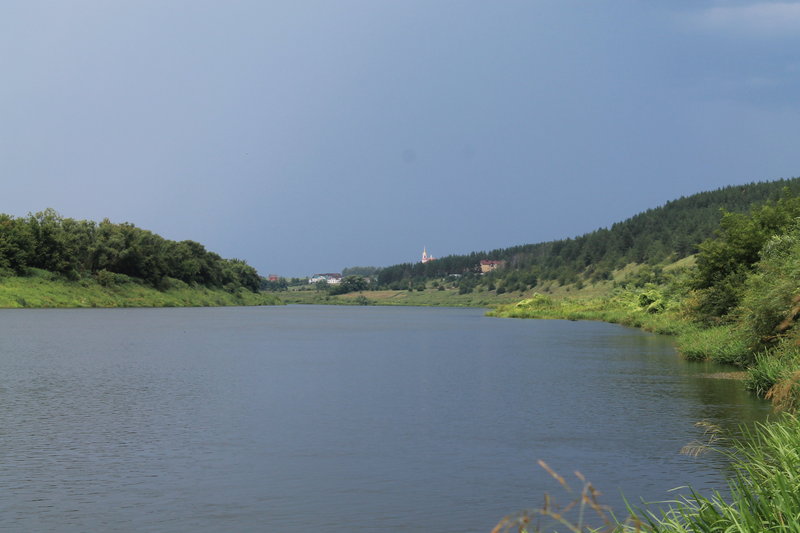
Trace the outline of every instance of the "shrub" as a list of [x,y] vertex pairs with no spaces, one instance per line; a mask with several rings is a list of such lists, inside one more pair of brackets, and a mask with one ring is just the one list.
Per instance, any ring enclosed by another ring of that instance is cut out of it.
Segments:
[[359,295],[359,296],[355,298],[355,304],[360,305],[364,306],[373,304],[374,302],[365,296],[363,295]]
[[742,367],[753,360],[745,335],[742,334],[741,330],[729,325],[702,329],[696,329],[687,331],[680,335],[677,340],[678,351],[688,360],[710,360],[722,364],[730,364]]
[[775,237],[770,240],[761,252],[761,259],[757,265],[755,273],[749,277],[746,284],[739,313],[741,321],[748,325],[754,341],[770,344],[794,325],[794,321],[800,312],[800,288],[797,281],[800,276],[800,231],[796,229],[789,234]]
[[728,502],[718,493],[706,497],[696,493],[678,502],[659,516],[651,514],[647,517],[648,530],[655,532],[701,532],[761,533],[766,531],[797,532],[797,518],[800,514],[800,478],[797,474],[800,463],[800,423],[796,417],[787,415],[777,421],[758,425],[754,430],[743,427],[744,437],[733,444],[733,448],[720,450],[733,460],[734,476],[730,483],[730,497]]
[[654,288],[650,288],[639,293],[638,298],[638,305],[640,308],[648,313],[654,314],[663,312],[666,307],[666,302],[661,292]]
[[94,275],[99,285],[106,287],[111,287],[123,284],[129,281],[129,277],[123,274],[113,273],[103,268]]
[[745,383],[746,388],[754,392],[761,397],[765,396],[770,389],[777,383],[785,377],[787,368],[786,363],[772,353],[765,351],[755,355],[755,364],[748,368],[747,377]]

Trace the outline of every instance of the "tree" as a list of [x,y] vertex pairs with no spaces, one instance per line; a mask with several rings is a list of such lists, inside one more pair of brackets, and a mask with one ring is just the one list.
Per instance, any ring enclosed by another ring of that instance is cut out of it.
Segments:
[[21,219],[16,219],[8,215],[0,214],[0,271],[5,270],[9,270],[16,274],[20,274],[24,273],[31,257],[33,255],[35,245],[33,236],[28,225]]
[[356,266],[354,267],[347,267],[342,270],[342,275],[346,277],[351,275],[355,275],[360,276],[367,278],[375,277],[380,270],[380,268],[371,266]]
[[129,223],[115,224],[106,219],[99,224],[92,221],[63,218],[54,209],[47,209],[22,219],[15,219],[8,215],[0,215],[0,270],[23,274],[28,267],[39,268],[73,279],[101,273],[106,282],[118,279],[110,274],[118,274],[139,279],[156,288],[163,289],[168,287],[170,278],[210,287],[223,287],[231,291],[245,288],[254,292],[259,290],[260,279],[255,269],[238,259],[226,260],[193,241],[174,242]]
[[728,212],[724,213],[716,236],[700,244],[697,259],[697,268],[692,287],[698,291],[698,302],[695,309],[700,319],[705,321],[721,319],[737,306],[741,299],[744,281],[753,270],[760,257],[759,253],[767,242],[775,235],[784,234],[800,215],[800,197],[791,197],[788,188],[784,193],[784,197],[773,203],[767,203],[753,210],[749,215]]
[[333,295],[350,293],[351,292],[360,292],[368,289],[368,283],[364,277],[356,275],[350,275],[352,276],[347,276],[338,284],[330,286],[329,293]]

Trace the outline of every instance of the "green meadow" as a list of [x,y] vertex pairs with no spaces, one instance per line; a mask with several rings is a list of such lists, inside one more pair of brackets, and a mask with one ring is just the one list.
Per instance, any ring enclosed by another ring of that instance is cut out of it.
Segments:
[[102,284],[93,278],[74,281],[65,280],[58,275],[45,271],[32,269],[30,276],[5,276],[0,278],[0,308],[47,308],[182,307],[260,305],[272,305],[281,303],[279,298],[269,293],[257,293],[241,288],[232,292],[200,286],[192,287],[177,280],[171,280],[169,289],[157,290],[133,279],[122,276],[115,282]]

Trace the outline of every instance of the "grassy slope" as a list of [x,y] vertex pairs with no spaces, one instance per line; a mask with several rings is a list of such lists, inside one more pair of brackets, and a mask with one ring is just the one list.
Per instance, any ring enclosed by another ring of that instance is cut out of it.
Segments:
[[93,280],[65,281],[43,271],[39,271],[28,277],[5,277],[0,279],[0,308],[62,308],[85,307],[180,307],[256,305],[271,305],[281,303],[275,295],[263,293],[257,294],[244,290],[232,293],[204,288],[193,288],[177,282],[176,287],[165,291],[159,291],[133,282],[129,282],[105,288]]
[[511,303],[525,297],[523,293],[504,294],[499,296],[487,291],[475,292],[468,294],[458,294],[458,289],[451,289],[440,291],[433,289],[427,289],[423,291],[400,291],[394,290],[368,291],[332,296],[315,291],[289,291],[280,293],[281,299],[287,303],[298,304],[364,305],[364,297],[370,305],[436,306],[457,307],[486,307],[506,303]]
[[[442,306],[447,307],[494,307],[515,303],[539,293],[546,294],[556,298],[570,297],[580,299],[598,298],[609,294],[613,288],[613,281],[603,281],[578,289],[573,285],[560,286],[557,281],[546,281],[524,292],[509,292],[500,294],[479,287],[473,292],[460,295],[458,289],[452,288],[438,290],[430,287],[422,291],[392,290],[370,291],[333,296],[329,296],[325,293],[313,290],[291,290],[279,293],[281,300],[290,304],[310,304],[355,305],[364,303],[361,297],[366,298],[370,305]],[[632,265],[614,273],[614,279],[621,279],[636,266]]]
[[[725,499],[716,492],[709,495],[692,493],[690,497],[672,503],[668,510],[654,513],[646,508],[632,511],[633,515],[622,522],[606,514],[607,522],[600,530],[609,533],[626,533],[637,531],[660,533],[694,533],[698,532],[761,533],[765,531],[800,532],[800,421],[796,416],[785,414],[749,430],[749,437],[739,441],[729,441],[712,433],[709,441],[711,448],[731,458],[733,473],[730,478],[731,495]],[[620,323],[661,333],[676,334],[679,349],[687,358],[710,359],[724,363],[736,363],[744,348],[731,325],[702,329],[686,318],[679,305],[669,306],[657,313],[650,313],[639,296],[648,289],[636,291],[617,291],[601,297],[587,298],[554,298],[540,294],[516,303],[500,307],[489,313],[494,316],[533,318],[588,319]],[[521,526],[530,533],[555,531],[555,527],[567,525],[570,531],[590,531],[581,524],[569,524],[549,506],[537,509],[530,509],[502,520],[494,531],[518,531]],[[752,389],[760,381],[776,382],[778,378],[758,375],[769,370],[760,360],[748,369],[747,386]],[[792,401],[775,401],[776,405],[796,412],[798,405],[795,395],[788,390],[783,395]],[[776,367],[775,375],[783,371],[781,365],[764,354],[765,360]],[[594,505],[592,498],[583,498],[576,505]],[[793,388],[800,379],[800,374],[794,374],[793,380],[788,380]],[[531,525],[545,519],[541,526]]]

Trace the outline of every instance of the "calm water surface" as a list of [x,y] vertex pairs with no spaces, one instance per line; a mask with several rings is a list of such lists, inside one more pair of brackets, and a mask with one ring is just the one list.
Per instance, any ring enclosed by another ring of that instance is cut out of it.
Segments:
[[722,487],[726,466],[713,455],[698,459],[678,455],[680,447],[701,435],[693,422],[707,420],[729,427],[766,417],[769,407],[743,393],[740,383],[707,378],[710,367],[680,361],[670,339],[604,323],[492,319],[473,309],[293,306],[258,308],[90,310],[0,310],[0,529],[12,531],[166,531],[170,532],[275,531],[487,532],[506,514],[540,503],[544,491],[561,499],[562,491],[535,463],[541,458],[569,479],[576,468],[604,492],[603,501],[620,508],[620,492],[634,499],[664,500],[673,496],[666,490],[689,483],[698,488]]

